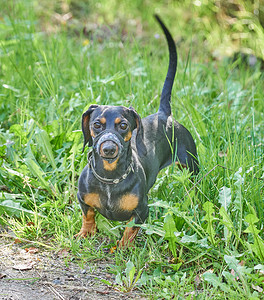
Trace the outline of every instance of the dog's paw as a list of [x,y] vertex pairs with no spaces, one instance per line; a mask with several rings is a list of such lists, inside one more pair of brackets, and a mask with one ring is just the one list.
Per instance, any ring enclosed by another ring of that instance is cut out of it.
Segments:
[[96,225],[94,224],[89,225],[91,226],[82,227],[79,233],[75,234],[74,237],[77,238],[86,238],[88,236],[94,236],[96,233]]
[[138,227],[127,227],[124,232],[123,236],[119,242],[118,240],[118,248],[121,249],[125,249],[129,247],[132,247],[134,243],[134,241],[137,235],[140,228]]
[[80,230],[80,232],[74,235],[74,238],[86,238],[87,236],[87,232],[85,232],[82,230]]

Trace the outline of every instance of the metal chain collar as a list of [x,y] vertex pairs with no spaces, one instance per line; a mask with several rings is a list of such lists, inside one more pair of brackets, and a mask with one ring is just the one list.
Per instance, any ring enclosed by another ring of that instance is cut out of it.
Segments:
[[117,184],[126,179],[128,175],[129,175],[131,171],[134,172],[134,167],[133,169],[134,164],[133,160],[132,160],[124,174],[120,177],[116,179],[105,178],[100,176],[95,170],[95,169],[92,162],[93,155],[92,150],[88,153],[88,162],[90,169],[91,167],[92,172],[95,177],[96,178],[103,183],[110,184]]

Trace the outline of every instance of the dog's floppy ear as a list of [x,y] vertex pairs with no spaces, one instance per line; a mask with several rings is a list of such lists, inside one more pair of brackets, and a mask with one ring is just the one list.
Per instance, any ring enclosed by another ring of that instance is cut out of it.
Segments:
[[143,133],[143,128],[140,116],[139,115],[135,110],[133,107],[129,107],[129,109],[132,114],[134,118],[137,130],[136,139],[136,145],[139,156],[145,156],[146,154],[146,147],[144,143]]
[[98,107],[98,105],[91,105],[86,112],[83,113],[82,118],[82,130],[84,138],[83,150],[82,150],[83,152],[87,142],[89,147],[92,146],[92,139],[89,126],[90,118],[91,113],[95,110],[94,109]]

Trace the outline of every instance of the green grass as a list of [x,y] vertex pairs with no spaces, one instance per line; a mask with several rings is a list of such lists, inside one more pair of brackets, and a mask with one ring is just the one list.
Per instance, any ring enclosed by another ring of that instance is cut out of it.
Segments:
[[[196,6],[187,0],[180,3],[155,1],[155,9],[151,10],[148,1],[134,1],[129,4],[119,4],[111,0],[111,12],[104,1],[99,5],[91,1],[88,7],[81,1],[62,1],[73,14],[73,20],[60,22],[54,20],[54,12],[64,14],[62,5],[49,6],[49,0],[40,2],[28,1],[6,1],[0,20],[0,118],[1,122],[0,133],[0,205],[1,221],[6,224],[21,238],[57,249],[67,248],[80,264],[109,256],[115,262],[108,269],[116,275],[116,287],[121,291],[128,291],[136,287],[154,299],[194,299],[261,299],[263,295],[264,249],[263,235],[264,205],[263,188],[264,184],[263,129],[264,107],[263,95],[264,85],[263,76],[259,65],[252,69],[227,59],[214,61],[212,53],[218,53],[227,46],[235,51],[238,44],[263,58],[263,30],[256,16],[250,13],[252,7],[246,2],[241,2],[241,11],[236,13],[237,22],[228,26],[214,2],[209,1]],[[105,250],[111,248],[121,236],[125,224],[109,221],[97,215],[99,233],[93,238],[81,241],[72,238],[81,226],[81,213],[76,197],[78,176],[87,162],[87,149],[82,155],[81,115],[91,103],[133,106],[143,117],[156,111],[159,104],[159,97],[167,69],[168,55],[164,37],[157,39],[153,35],[162,33],[151,15],[155,11],[161,14],[178,42],[179,64],[172,97],[174,117],[190,130],[197,144],[200,164],[200,174],[191,182],[189,173],[171,167],[162,171],[150,193],[150,215],[137,240],[134,248],[108,255]],[[85,35],[82,30],[84,22],[102,24],[92,31],[92,36]]]

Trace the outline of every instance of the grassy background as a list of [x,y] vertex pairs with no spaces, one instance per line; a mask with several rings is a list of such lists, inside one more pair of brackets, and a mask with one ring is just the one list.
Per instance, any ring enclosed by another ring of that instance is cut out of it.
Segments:
[[[232,5],[223,1],[130,1],[64,1],[1,1],[0,18],[0,124],[0,204],[1,222],[7,225],[20,237],[58,249],[66,249],[81,264],[108,256],[114,262],[108,268],[117,276],[114,285],[124,292],[136,287],[154,299],[188,298],[233,299],[239,297],[247,299],[260,299],[263,295],[264,252],[263,149],[264,87],[261,61],[264,57],[263,7],[259,1],[233,1]],[[161,172],[150,194],[150,215],[137,240],[135,248],[110,254],[105,251],[114,246],[122,233],[125,224],[111,222],[97,215],[99,232],[95,237],[81,242],[72,237],[81,228],[81,213],[76,198],[78,176],[87,162],[86,153],[82,154],[81,114],[91,103],[134,106],[143,118],[158,109],[159,97],[167,70],[168,56],[165,40],[152,14],[157,12],[169,27],[177,43],[179,55],[178,69],[172,96],[173,113],[176,119],[190,130],[197,144],[201,170],[194,183],[190,183],[188,171],[181,172],[171,167]],[[252,54],[261,59],[252,68],[241,59],[233,60],[236,51]],[[196,184],[197,194],[191,188]]]

